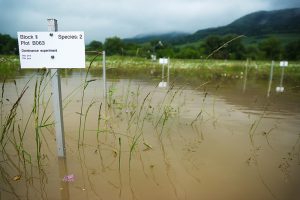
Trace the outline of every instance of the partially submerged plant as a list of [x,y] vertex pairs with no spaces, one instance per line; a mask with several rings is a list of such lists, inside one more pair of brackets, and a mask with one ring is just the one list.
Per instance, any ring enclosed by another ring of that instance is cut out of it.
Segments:
[[82,126],[83,107],[85,95],[85,91],[87,87],[90,82],[95,81],[93,80],[87,80],[90,69],[92,65],[92,64],[99,55],[100,55],[102,54],[97,54],[92,60],[88,68],[85,76],[83,88],[81,98],[81,103],[79,117],[80,115],[79,119],[79,123],[78,138],[78,147],[79,149],[81,139],[81,135],[82,133],[80,132],[85,131],[80,129],[82,129],[81,125]]

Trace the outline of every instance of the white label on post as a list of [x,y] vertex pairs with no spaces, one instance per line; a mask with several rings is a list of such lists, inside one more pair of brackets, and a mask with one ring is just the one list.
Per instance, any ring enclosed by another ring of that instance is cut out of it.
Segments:
[[159,64],[168,64],[168,59],[166,58],[160,58],[159,60]]
[[167,82],[160,82],[158,86],[158,87],[162,88],[167,87]]
[[288,61],[280,61],[280,67],[287,67],[288,65]]
[[85,53],[84,32],[18,32],[18,40],[21,68],[85,68]]

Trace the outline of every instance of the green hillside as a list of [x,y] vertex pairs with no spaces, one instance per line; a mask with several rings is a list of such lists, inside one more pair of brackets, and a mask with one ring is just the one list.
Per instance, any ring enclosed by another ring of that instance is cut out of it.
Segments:
[[131,43],[137,43],[141,44],[142,43],[146,43],[155,40],[161,40],[165,42],[170,42],[173,40],[180,38],[182,38],[189,35],[188,33],[180,32],[169,32],[171,33],[155,34],[146,34],[138,35],[133,38],[131,38],[123,39],[124,42]]
[[[195,33],[186,35],[182,34],[177,35],[172,33],[160,35],[158,34],[153,35],[141,36],[134,38],[123,40],[125,43],[138,44],[140,48],[159,56],[166,56],[178,58],[188,58],[192,59],[210,57],[218,59],[243,59],[247,58],[258,59],[281,59],[300,60],[300,8],[287,9],[271,11],[260,11],[248,14],[240,18],[225,26],[205,29],[196,31]],[[212,55],[209,55],[217,49],[220,49]],[[165,45],[157,46],[158,42]],[[232,40],[236,41],[228,43],[227,42]]]
[[252,13],[242,17],[225,26],[218,27],[199,30],[192,34],[177,34],[171,33],[147,35],[143,36],[136,37],[123,40],[126,42],[140,43],[144,43],[149,42],[153,40],[160,40],[175,45],[198,44],[200,39],[201,41],[208,36],[213,35],[220,35],[222,36],[230,34],[243,35],[247,36],[247,43],[254,41],[259,41],[268,37],[271,35],[275,36],[281,39],[283,43],[287,43],[300,38],[300,8],[293,8],[289,9],[270,11],[261,11]]

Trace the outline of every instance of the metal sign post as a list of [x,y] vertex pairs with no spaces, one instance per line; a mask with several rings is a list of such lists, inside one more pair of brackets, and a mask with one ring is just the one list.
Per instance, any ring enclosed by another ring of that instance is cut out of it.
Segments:
[[61,83],[60,77],[58,69],[63,68],[85,68],[85,54],[84,31],[58,32],[57,19],[48,19],[48,32],[18,32],[18,40],[20,63],[21,68],[44,68],[51,69],[51,76],[53,95],[53,105],[57,147],[59,157],[65,157],[65,149],[64,128],[62,108]]
[[106,60],[105,60],[106,58],[105,51],[102,51],[103,61],[102,59],[102,63],[103,67],[102,65],[103,71],[103,96],[105,99],[107,95],[106,90]]
[[162,64],[162,82],[164,82],[164,68],[165,64]]
[[280,86],[278,87],[276,87],[276,92],[283,92],[284,90],[283,84],[284,72],[284,68],[288,66],[288,61],[280,61],[281,73]]
[[243,89],[243,93],[245,93],[247,85],[247,80],[248,72],[248,68],[249,60],[247,59],[244,73],[244,78]]
[[[160,58],[159,60],[159,64],[163,65],[162,66],[162,81],[159,83],[158,87],[164,88],[167,87],[167,82],[164,81],[164,75],[165,77],[164,73],[164,69],[165,65],[169,63],[169,60],[166,58]],[[169,69],[169,66],[168,67]]]
[[271,96],[270,95],[271,87],[272,83],[273,75],[274,61],[272,61],[271,67],[269,80],[269,84],[268,88],[267,97]]
[[281,76],[280,83],[280,87],[283,87],[283,82],[284,72],[284,68],[282,66]]
[[169,59],[168,57],[167,71],[167,85],[169,88],[170,84],[170,64]]
[[[63,116],[62,107],[61,86],[61,82],[59,73],[58,69],[51,69],[52,84],[53,96],[53,105],[55,121],[56,139],[58,154],[59,157],[65,157],[65,146],[64,129]],[[58,30],[57,20],[55,19],[48,19],[48,31],[50,31],[57,32]]]

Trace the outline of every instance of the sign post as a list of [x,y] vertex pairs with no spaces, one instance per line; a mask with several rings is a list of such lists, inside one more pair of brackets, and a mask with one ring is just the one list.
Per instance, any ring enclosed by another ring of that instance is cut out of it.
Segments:
[[284,68],[288,66],[288,61],[280,61],[281,73],[280,86],[278,87],[276,87],[276,92],[283,92],[284,90],[283,84],[284,72]]
[[271,88],[272,84],[273,75],[274,61],[272,61],[271,67],[269,80],[269,84],[268,88],[267,97],[271,96],[270,95]]
[[105,99],[107,95],[106,88],[106,60],[105,60],[106,58],[105,51],[102,51],[103,61],[102,59],[102,63],[103,67],[102,65],[103,71],[103,96]]
[[168,88],[170,85],[170,64],[169,60],[170,60],[168,57],[167,70],[167,84]]
[[[167,82],[164,81],[164,75],[165,77],[164,72],[164,66],[169,63],[169,60],[166,58],[160,58],[159,60],[159,64],[163,65],[162,66],[162,80],[159,84],[158,87],[164,88],[167,87]],[[168,74],[169,72],[169,64],[168,66]]]
[[58,68],[85,68],[85,54],[84,33],[79,31],[77,32],[58,32],[57,19],[48,19],[48,32],[18,32],[18,40],[20,60],[21,68],[51,68],[51,76],[53,95],[53,104],[55,125],[57,148],[59,157],[65,157],[65,149],[64,128],[62,108],[61,81]]
[[244,94],[246,90],[247,82],[248,70],[249,60],[247,59],[244,73],[244,79],[243,88],[243,92]]
[[[63,116],[62,107],[61,86],[61,81],[58,69],[51,69],[52,84],[53,96],[53,105],[55,122],[56,138],[57,148],[59,157],[65,157],[65,144],[64,129]],[[55,19],[48,19],[48,31],[50,31],[57,32],[58,30],[57,20]]]

